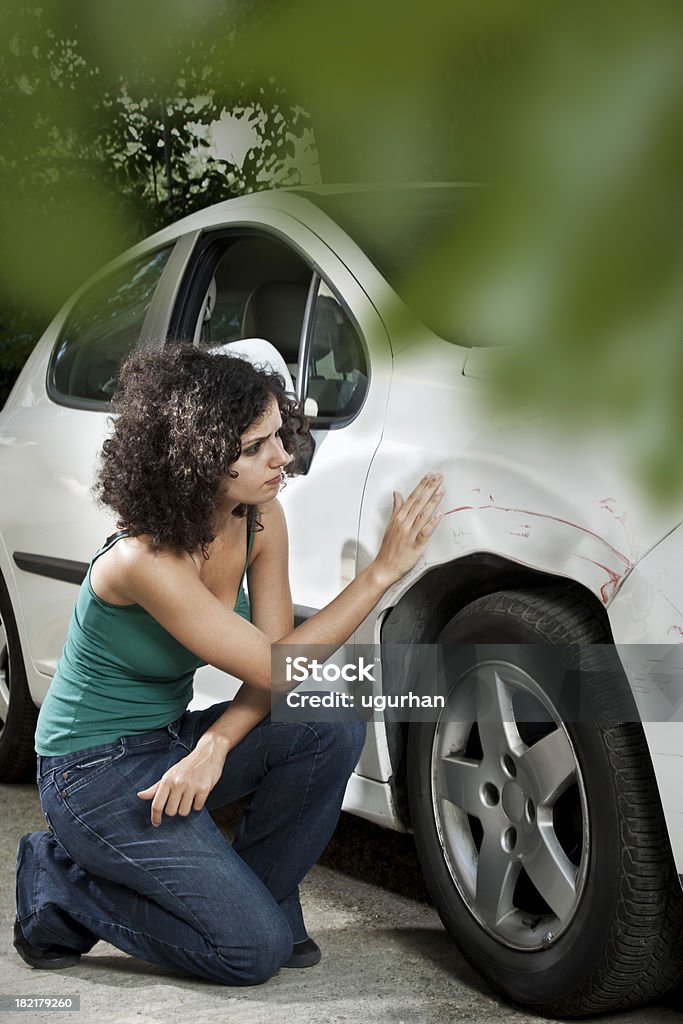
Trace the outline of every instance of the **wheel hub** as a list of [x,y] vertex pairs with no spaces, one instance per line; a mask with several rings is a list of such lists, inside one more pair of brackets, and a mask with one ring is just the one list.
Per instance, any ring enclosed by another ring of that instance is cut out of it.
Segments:
[[454,684],[434,736],[432,794],[435,819],[448,869],[471,913],[488,932],[510,947],[527,950],[546,948],[549,933],[555,942],[572,920],[582,893],[588,856],[588,818],[581,774],[568,733],[540,683],[516,664],[494,661],[476,664]]
[[518,784],[514,781],[510,781],[504,786],[502,794],[502,806],[505,814],[510,822],[514,823],[518,823],[522,821],[527,797]]

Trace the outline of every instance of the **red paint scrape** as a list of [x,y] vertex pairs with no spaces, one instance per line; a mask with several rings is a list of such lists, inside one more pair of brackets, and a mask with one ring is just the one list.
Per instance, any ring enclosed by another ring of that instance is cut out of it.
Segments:
[[[525,509],[512,508],[490,504],[477,506],[471,505],[457,506],[445,512],[444,517],[461,511],[494,509],[502,511],[551,520],[567,525],[592,537],[608,547],[623,564],[626,572],[619,574],[603,564],[583,556],[577,556],[596,565],[605,571],[608,576],[608,580],[601,588],[601,596],[603,603],[607,604],[610,598],[615,592],[620,581],[633,567],[633,562],[629,557],[604,540],[600,535],[581,525],[561,517]],[[511,535],[528,536],[522,533],[516,534],[510,531]]]

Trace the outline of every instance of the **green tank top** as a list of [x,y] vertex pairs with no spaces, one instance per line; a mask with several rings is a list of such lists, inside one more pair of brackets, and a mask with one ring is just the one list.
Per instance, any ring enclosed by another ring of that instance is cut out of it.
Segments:
[[[90,570],[94,561],[127,533],[123,531],[109,538],[92,558],[73,611],[63,652],[38,717],[34,748],[39,754],[53,756],[114,742],[123,736],[142,733],[164,727],[181,716],[192,699],[194,672],[205,663],[181,644],[138,604],[119,606],[108,603],[95,594],[90,581]],[[250,621],[250,605],[243,586],[253,537],[248,521],[247,554],[234,611]]]

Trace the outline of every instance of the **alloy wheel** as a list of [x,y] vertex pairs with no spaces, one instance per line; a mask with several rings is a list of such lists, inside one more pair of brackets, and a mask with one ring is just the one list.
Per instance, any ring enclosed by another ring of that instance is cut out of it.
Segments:
[[539,680],[517,665],[503,660],[488,660],[470,667],[452,686],[446,706],[435,729],[432,753],[432,806],[444,858],[452,879],[473,916],[487,932],[509,947],[526,950],[548,948],[570,924],[582,896],[589,854],[589,823],[584,786],[571,739]]

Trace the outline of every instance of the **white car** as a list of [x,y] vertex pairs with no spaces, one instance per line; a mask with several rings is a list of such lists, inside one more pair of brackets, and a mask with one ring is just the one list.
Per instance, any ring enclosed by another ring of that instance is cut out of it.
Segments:
[[[495,348],[464,346],[457,323],[431,323],[430,314],[409,312],[399,294],[411,266],[433,251],[435,236],[468,196],[461,186],[378,189],[327,186],[258,193],[216,205],[160,231],[97,274],[64,306],[32,353],[0,417],[0,776],[6,781],[24,777],[32,764],[35,711],[47,691],[87,561],[113,527],[89,493],[120,361],[133,346],[181,337],[209,347],[254,337],[268,340],[280,353],[311,416],[316,447],[307,473],[289,482],[281,495],[290,531],[292,589],[299,618],[328,603],[377,551],[395,489],[406,494],[426,469],[444,473],[446,513],[418,566],[387,594],[352,639],[379,652],[376,695],[416,693],[440,679],[447,706],[426,716],[372,715],[365,748],[347,790],[344,808],[389,828],[413,831],[427,883],[446,927],[471,963],[508,998],[544,1012],[578,1016],[641,1003],[677,984],[682,968],[683,785],[679,783],[683,694],[679,655],[683,623],[683,528],[677,519],[653,513],[631,485],[609,438],[580,446],[538,421],[513,423],[486,403],[486,378],[498,355]],[[195,688],[199,705],[230,694],[235,682],[203,669]]]

